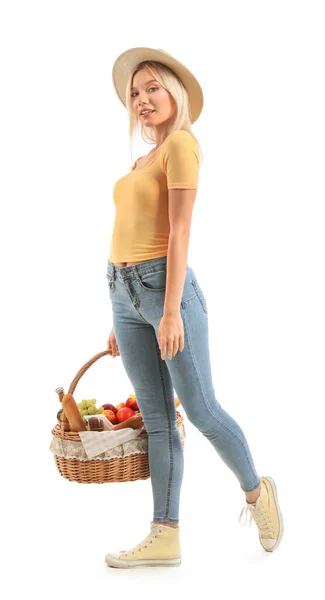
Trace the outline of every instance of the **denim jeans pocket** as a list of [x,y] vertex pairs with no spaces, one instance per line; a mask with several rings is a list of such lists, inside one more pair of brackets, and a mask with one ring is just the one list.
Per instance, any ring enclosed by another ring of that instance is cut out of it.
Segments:
[[107,272],[106,273],[107,282],[109,286],[109,291],[111,292],[115,292],[116,288],[115,281],[114,281],[112,276]]
[[205,313],[208,314],[207,305],[207,303],[205,297],[201,288],[196,278],[194,278],[191,282],[197,296],[202,306]]
[[139,282],[142,288],[150,292],[165,292],[166,288],[166,280],[167,272],[166,268],[162,268],[161,270],[153,272],[143,273],[139,274]]

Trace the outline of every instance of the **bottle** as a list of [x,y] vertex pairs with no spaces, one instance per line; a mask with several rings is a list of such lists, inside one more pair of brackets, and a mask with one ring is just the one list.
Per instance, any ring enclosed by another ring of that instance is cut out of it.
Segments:
[[[63,409],[60,419],[61,424],[61,428],[64,430],[62,431],[70,431],[70,427],[69,422]],[[64,391],[63,387],[57,387],[55,391],[58,395],[58,397],[61,403],[64,396]]]

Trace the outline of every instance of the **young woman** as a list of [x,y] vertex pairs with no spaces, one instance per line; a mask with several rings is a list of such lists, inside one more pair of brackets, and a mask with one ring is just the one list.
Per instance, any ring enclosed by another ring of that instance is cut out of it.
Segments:
[[113,356],[120,355],[127,374],[133,386],[148,436],[148,454],[154,505],[150,534],[132,549],[105,555],[106,565],[123,568],[152,565],[177,566],[181,564],[181,550],[179,536],[179,505],[184,463],[182,446],[176,423],[175,391],[188,418],[211,443],[221,458],[237,478],[246,498],[246,504],[240,515],[247,509],[258,526],[260,544],[267,551],[273,551],[280,543],[283,533],[283,523],[274,481],[269,477],[258,475],[244,433],[235,420],[225,411],[216,398],[211,375],[208,339],[208,305],[203,291],[193,270],[187,263],[192,212],[198,185],[200,160],[199,145],[190,125],[198,118],[203,106],[202,90],[194,75],[182,64],[165,51],[147,48],[132,48],[119,56],[113,67],[113,82],[119,98],[128,109],[131,138],[139,123],[143,140],[156,144],[153,149],[134,163],[130,172],[116,182],[113,192],[116,212],[107,271],[114,326],[108,340],[108,348]]

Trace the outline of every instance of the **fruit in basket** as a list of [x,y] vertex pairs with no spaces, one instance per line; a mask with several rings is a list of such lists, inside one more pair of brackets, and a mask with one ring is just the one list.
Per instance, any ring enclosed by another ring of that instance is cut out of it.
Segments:
[[115,412],[110,410],[104,410],[102,414],[113,424],[115,424],[118,422],[116,416]]
[[69,422],[65,414],[63,409],[62,408],[58,411],[57,415],[57,419],[64,431],[70,431],[70,427]]
[[103,408],[101,407],[98,408],[96,405],[97,400],[95,399],[88,400],[84,399],[77,405],[79,409],[81,416],[94,415],[99,414],[103,412]]
[[117,419],[119,423],[135,415],[134,411],[130,408],[128,407],[124,407],[117,411],[116,416]]
[[124,402],[122,402],[116,405],[116,411],[118,411],[123,408],[126,407],[126,403]]
[[63,408],[62,408],[58,411],[57,416],[58,423],[59,422],[61,422],[62,418],[61,419],[61,414],[63,417]]
[[102,405],[103,410],[110,410],[114,412],[115,414],[117,411],[114,405],[107,403]]
[[135,411],[140,409],[139,408],[136,400],[136,396],[135,394],[131,394],[126,401],[126,406],[131,408]]

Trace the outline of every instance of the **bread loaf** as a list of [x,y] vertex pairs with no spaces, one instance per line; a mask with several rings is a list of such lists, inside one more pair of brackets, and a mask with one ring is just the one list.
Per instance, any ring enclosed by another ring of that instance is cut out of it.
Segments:
[[62,406],[70,427],[70,431],[78,432],[81,431],[86,431],[86,427],[82,417],[79,411],[79,409],[71,393],[68,393],[63,396],[62,401]]
[[118,430],[123,428],[130,427],[134,429],[141,428],[143,427],[143,421],[141,413],[136,413],[128,419],[117,424],[113,427],[114,430]]

